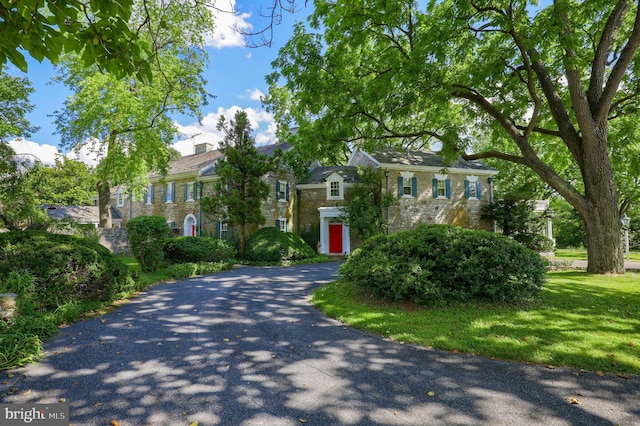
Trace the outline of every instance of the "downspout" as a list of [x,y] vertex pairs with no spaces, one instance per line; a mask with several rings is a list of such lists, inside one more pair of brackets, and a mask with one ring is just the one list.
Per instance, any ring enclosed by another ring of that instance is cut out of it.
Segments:
[[197,236],[201,236],[202,218],[202,205],[203,191],[203,187],[204,185],[202,181],[199,181],[199,193],[198,214],[198,221],[197,232]]
[[[489,189],[489,202],[490,204],[494,202],[493,182],[493,176],[488,177]],[[493,232],[496,233],[497,231],[497,224],[496,220],[493,220]]]
[[297,234],[299,235],[301,234],[300,225],[300,213],[301,193],[301,189],[296,188],[296,198],[294,201],[296,205],[296,224]]
[[[389,196],[389,177],[390,173],[388,169],[386,169],[384,173],[385,174],[386,188],[386,197],[388,200]],[[389,205],[387,201],[385,201],[386,207],[386,233],[388,236],[389,232]]]

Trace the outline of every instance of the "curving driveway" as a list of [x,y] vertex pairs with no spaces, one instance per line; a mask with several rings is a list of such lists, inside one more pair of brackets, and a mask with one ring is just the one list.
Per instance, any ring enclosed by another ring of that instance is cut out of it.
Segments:
[[[113,419],[121,425],[188,425],[197,420],[200,425],[490,425],[640,425],[640,377],[625,379],[565,369],[517,364],[405,345],[352,329],[321,315],[307,302],[311,290],[336,278],[337,263],[281,268],[247,267],[223,273],[155,286],[112,313],[69,326],[46,344],[48,354],[40,363],[0,375],[0,402],[54,403],[63,398],[69,404],[72,425],[109,425]],[[581,404],[570,404],[566,398],[576,398]]]

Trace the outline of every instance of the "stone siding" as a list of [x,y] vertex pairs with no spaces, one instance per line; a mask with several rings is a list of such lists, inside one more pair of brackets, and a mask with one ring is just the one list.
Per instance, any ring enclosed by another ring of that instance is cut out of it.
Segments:
[[[389,193],[399,198],[389,208],[389,229],[391,233],[414,229],[419,224],[447,224],[474,229],[489,229],[489,224],[480,220],[481,207],[489,202],[490,190],[486,177],[480,176],[481,186],[480,199],[465,199],[465,182],[467,174],[450,174],[446,176],[450,181],[450,199],[439,199],[433,197],[433,187],[432,180],[436,177],[435,173],[421,172],[413,172],[417,180],[417,197],[398,197],[398,177],[401,172],[391,171],[389,178]],[[467,175],[473,175],[472,171]]]
[[120,255],[130,256],[131,252],[127,236],[127,230],[124,228],[97,228],[97,232],[99,239],[99,243],[109,249],[112,253]]

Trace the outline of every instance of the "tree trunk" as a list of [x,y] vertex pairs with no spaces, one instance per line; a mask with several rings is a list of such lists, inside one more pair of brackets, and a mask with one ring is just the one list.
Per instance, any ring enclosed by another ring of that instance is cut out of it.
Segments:
[[[585,197],[587,202],[583,209],[578,209],[584,219],[587,238],[588,266],[587,272],[601,274],[611,273],[616,274],[625,274],[624,259],[622,247],[621,227],[617,189],[615,185],[613,169],[607,151],[607,145],[606,132],[593,132],[599,140],[595,143],[583,143],[584,153],[582,157],[582,172],[585,189]],[[582,138],[586,142],[586,137]]]
[[246,251],[246,242],[247,238],[246,233],[246,224],[242,223],[240,226],[240,230],[239,249],[239,253],[241,258],[244,258]]
[[99,215],[99,228],[112,228],[112,223],[110,211],[110,198],[111,200],[110,187],[109,182],[105,181],[99,181],[97,185],[98,193]]

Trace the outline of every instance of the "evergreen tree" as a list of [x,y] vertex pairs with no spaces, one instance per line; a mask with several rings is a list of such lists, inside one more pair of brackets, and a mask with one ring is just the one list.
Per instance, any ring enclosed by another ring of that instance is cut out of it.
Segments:
[[261,210],[261,205],[266,199],[269,193],[269,185],[263,180],[263,176],[278,169],[280,158],[279,152],[272,157],[259,153],[255,145],[255,141],[251,135],[252,129],[246,113],[238,110],[234,119],[227,122],[224,116],[220,117],[217,128],[225,134],[220,150],[224,156],[215,164],[215,172],[218,177],[215,187],[215,196],[202,198],[203,211],[210,216],[220,217],[230,226],[238,226],[240,231],[239,244],[239,252],[241,256],[245,255],[247,237],[247,226],[251,224],[259,225],[264,224],[266,220]]

